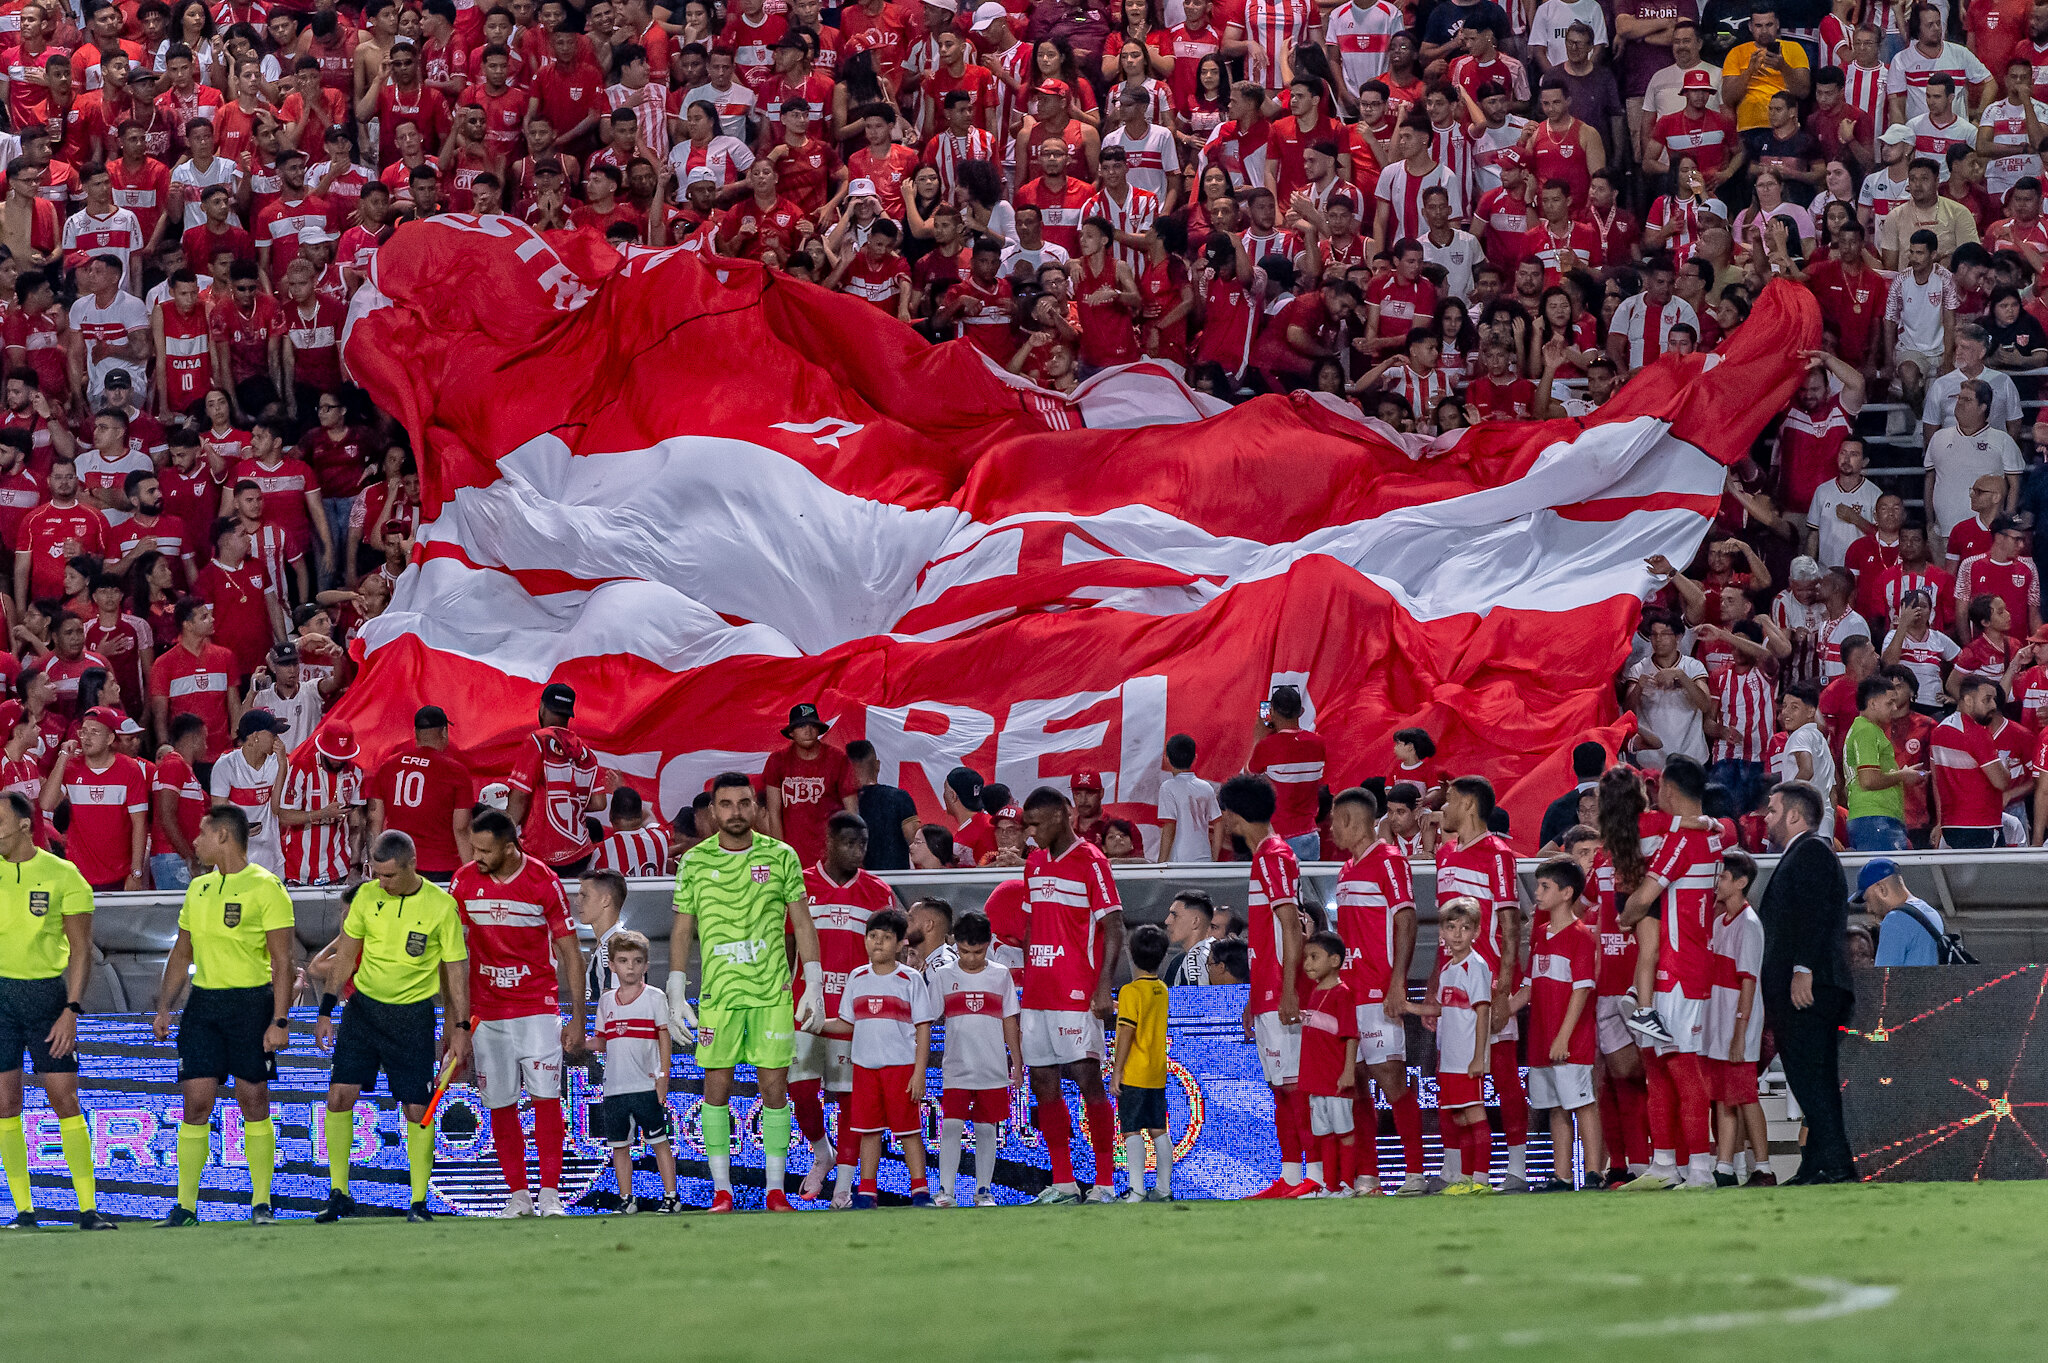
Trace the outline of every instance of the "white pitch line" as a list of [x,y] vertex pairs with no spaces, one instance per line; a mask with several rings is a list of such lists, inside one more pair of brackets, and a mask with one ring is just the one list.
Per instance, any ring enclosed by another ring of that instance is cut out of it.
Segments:
[[1565,1337],[1577,1338],[1634,1339],[1688,1334],[1717,1333],[1769,1325],[1792,1325],[1818,1322],[1888,1306],[1898,1295],[1899,1287],[1887,1285],[1859,1285],[1822,1277],[1799,1277],[1791,1280],[1797,1287],[1821,1295],[1824,1300],[1807,1306],[1770,1310],[1741,1311],[1673,1316],[1649,1320],[1617,1322],[1599,1327],[1574,1326],[1569,1330],[1516,1330],[1489,1337],[1458,1335],[1446,1340],[1448,1348],[1463,1351],[1481,1347],[1530,1347]]

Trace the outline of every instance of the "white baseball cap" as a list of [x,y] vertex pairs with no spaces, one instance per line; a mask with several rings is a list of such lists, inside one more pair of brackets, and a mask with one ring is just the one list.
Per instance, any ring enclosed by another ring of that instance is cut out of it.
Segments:
[[989,0],[974,11],[971,32],[979,33],[984,31],[994,23],[1008,18],[1008,12],[1005,6],[995,0]]
[[939,9],[946,12],[957,14],[959,10],[959,0],[921,0],[926,7]]
[[872,197],[879,197],[877,188],[873,180],[868,178],[860,178],[851,182],[848,188],[848,198],[853,199]]
[[707,167],[700,166],[690,171],[685,179],[685,189],[697,183],[708,183],[716,186],[719,182],[719,177],[716,172]]
[[503,811],[509,803],[509,786],[504,783],[490,783],[479,792],[479,803],[495,810]]
[[1900,145],[1915,142],[1915,134],[1907,125],[1895,123],[1889,126],[1878,140],[1885,145]]

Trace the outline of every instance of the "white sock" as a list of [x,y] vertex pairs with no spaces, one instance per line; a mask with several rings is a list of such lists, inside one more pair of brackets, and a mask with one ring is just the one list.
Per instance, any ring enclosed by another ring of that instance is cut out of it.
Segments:
[[987,1191],[991,1186],[1001,1144],[1000,1127],[997,1123],[977,1122],[974,1129],[975,1179],[977,1191]]
[[1142,1193],[1145,1187],[1145,1164],[1147,1140],[1143,1133],[1127,1133],[1123,1138],[1126,1169],[1129,1192]]
[[1647,1171],[1650,1166],[1639,1162],[1632,1162],[1627,1165],[1628,1172],[1633,1176],[1638,1176]]
[[847,1194],[853,1186],[856,1175],[856,1166],[848,1164],[835,1165],[834,1174],[835,1195]]
[[707,1153],[707,1163],[715,1191],[731,1192],[730,1171],[730,1154],[723,1155]]
[[1161,1195],[1171,1197],[1173,1153],[1173,1142],[1168,1131],[1162,1130],[1152,1137],[1155,1166],[1155,1180],[1157,1189]]
[[1527,1148],[1525,1144],[1507,1145],[1507,1176],[1526,1179],[1526,1164]]
[[965,1125],[964,1120],[947,1118],[942,1121],[939,1166],[939,1187],[942,1192],[951,1193],[956,1184],[961,1158],[962,1141]]
[[1304,1177],[1309,1181],[1324,1187],[1322,1160],[1314,1160],[1306,1163]]
[[1299,1183],[1303,1177],[1303,1168],[1301,1162],[1290,1162],[1282,1161],[1280,1179],[1287,1184]]
[[1736,1173],[1738,1177],[1744,1177],[1754,1171],[1755,1165],[1753,1158],[1747,1151],[1737,1151],[1734,1157],[1732,1172]]
[[1691,1173],[1710,1178],[1714,1167],[1714,1157],[1711,1153],[1692,1154],[1687,1164]]
[[1719,1175],[1728,1175],[1732,1176],[1736,1174],[1736,1168],[1734,1164],[1726,1162],[1717,1162],[1715,1166],[1715,1172]]
[[1653,1168],[1662,1169],[1676,1169],[1676,1157],[1675,1150],[1669,1149],[1653,1149]]
[[1462,1177],[1462,1152],[1454,1148],[1445,1148],[1442,1158],[1441,1178],[1448,1183],[1456,1181]]
[[828,1136],[821,1136],[810,1143],[814,1167],[830,1167],[835,1157],[835,1145]]

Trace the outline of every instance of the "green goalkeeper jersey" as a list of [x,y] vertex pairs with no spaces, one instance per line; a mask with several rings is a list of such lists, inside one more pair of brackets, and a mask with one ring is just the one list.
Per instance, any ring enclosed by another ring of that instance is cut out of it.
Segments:
[[689,849],[679,864],[674,904],[676,911],[693,915],[703,963],[699,1005],[729,1008],[769,1007],[787,1002],[791,977],[784,942],[787,905],[805,897],[802,868],[794,851],[784,843],[755,832],[748,849],[736,853],[723,849],[715,836]]

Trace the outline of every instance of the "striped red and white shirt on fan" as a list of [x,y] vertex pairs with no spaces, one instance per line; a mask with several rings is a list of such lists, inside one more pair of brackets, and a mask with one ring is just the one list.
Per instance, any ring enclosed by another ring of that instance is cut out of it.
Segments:
[[[1122,202],[1112,199],[1106,190],[1098,190],[1082,208],[1083,222],[1088,218],[1099,216],[1109,221],[1116,231],[1139,235],[1149,232],[1158,214],[1160,200],[1156,195],[1128,185]],[[1112,256],[1130,267],[1134,273],[1144,268],[1144,256],[1141,249],[1118,242],[1111,246]]]
[[1639,369],[1653,362],[1669,349],[1670,328],[1680,323],[1691,325],[1697,338],[1699,323],[1693,308],[1682,299],[1670,298],[1660,308],[1649,305],[1646,294],[1637,294],[1623,300],[1610,323],[1610,332],[1619,332],[1628,339],[1628,365],[1631,370]]
[[1676,259],[1688,259],[1701,230],[1701,216],[1703,212],[1716,212],[1725,217],[1728,212],[1718,199],[1681,199],[1671,195],[1662,195],[1652,203],[1645,220],[1645,226],[1651,228],[1675,227],[1672,235],[1666,238],[1662,247]]
[[1875,126],[1880,122],[1880,111],[1884,103],[1887,69],[1883,66],[1866,68],[1850,61],[1841,65],[1844,77],[1844,101],[1851,107],[1866,114]]
[[1455,123],[1444,129],[1432,125],[1430,141],[1430,156],[1441,166],[1453,185],[1452,196],[1454,217],[1462,206],[1475,200],[1476,167],[1475,146],[1472,136],[1463,125]]
[[[352,864],[348,819],[294,825],[280,819],[287,882],[297,884],[340,883],[348,878]],[[363,806],[363,769],[352,763],[334,771],[324,760],[317,759],[303,764],[295,764],[288,770],[279,800],[280,811],[317,812],[337,807],[353,810]]]
[[[670,145],[668,127],[668,88],[666,84],[651,82],[638,90],[632,90],[621,84],[608,87],[606,94],[611,110],[631,107],[635,115],[637,130],[642,144],[657,160],[666,158]],[[740,82],[735,81],[735,89],[740,88]],[[721,123],[726,115],[721,110]]]
[[1388,367],[1380,382],[1384,389],[1400,394],[1408,403],[1411,413],[1419,420],[1427,419],[1439,401],[1453,393],[1450,377],[1440,368],[1423,373],[1410,368],[1405,360]]
[[1719,736],[1714,743],[1713,759],[1761,763],[1775,726],[1775,690],[1770,676],[1761,668],[1729,666],[1721,669],[1710,677],[1709,684],[1718,702],[1718,719],[1724,730],[1733,730],[1736,737]]
[[945,201],[951,201],[958,187],[958,169],[961,164],[969,160],[994,161],[995,139],[986,129],[974,127],[964,135],[942,132],[932,138],[925,150],[924,161],[935,169],[940,178]]
[[1245,77],[1269,91],[1279,91],[1284,84],[1281,74],[1282,55],[1291,49],[1308,29],[1315,11],[1307,0],[1248,0],[1241,17],[1231,25],[1262,49],[1262,59],[1246,58]]
[[[999,148],[1005,163],[1013,162],[1015,134],[1021,123],[1022,112],[1017,102],[1017,93],[1005,79],[998,79],[994,86],[993,124],[999,135]],[[1033,44],[1019,41],[1005,52],[994,54],[1003,75],[1021,82],[1027,77]]]
[[662,876],[670,872],[671,843],[668,829],[650,822],[641,828],[632,830],[615,830],[597,844],[591,864],[593,871],[612,871],[627,877]]
[[1382,171],[1376,184],[1375,197],[1390,207],[1389,242],[1405,238],[1420,239],[1428,229],[1422,210],[1422,193],[1429,188],[1442,186],[1450,194],[1452,217],[1463,216],[1464,202],[1457,179],[1438,162],[1421,174],[1412,173],[1404,162],[1398,162]]

